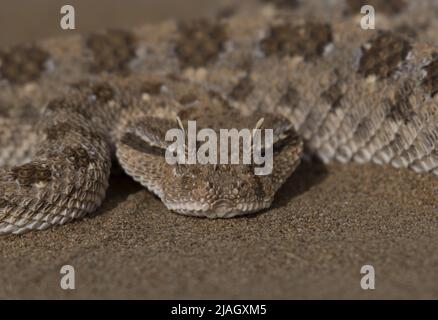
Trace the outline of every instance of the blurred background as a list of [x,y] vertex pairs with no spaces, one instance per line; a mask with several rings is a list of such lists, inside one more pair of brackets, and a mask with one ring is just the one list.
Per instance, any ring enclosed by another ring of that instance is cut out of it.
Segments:
[[[123,28],[139,25],[145,22],[154,22],[170,18],[186,19],[201,15],[207,15],[215,11],[218,7],[220,2],[205,0],[131,0],[126,1],[116,0],[36,0],[0,0],[0,47],[68,33],[85,33],[106,27]],[[61,16],[60,7],[68,4],[74,6],[76,15],[76,30],[62,30],[59,25]]]

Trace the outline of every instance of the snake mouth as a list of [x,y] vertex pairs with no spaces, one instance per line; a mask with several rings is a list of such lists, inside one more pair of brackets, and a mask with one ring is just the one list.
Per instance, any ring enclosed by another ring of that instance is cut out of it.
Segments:
[[245,202],[239,203],[234,203],[231,201],[222,199],[211,203],[192,202],[166,203],[167,208],[172,211],[182,214],[190,216],[213,218],[230,218],[253,213],[269,207],[271,205],[271,201],[257,201],[249,203]]

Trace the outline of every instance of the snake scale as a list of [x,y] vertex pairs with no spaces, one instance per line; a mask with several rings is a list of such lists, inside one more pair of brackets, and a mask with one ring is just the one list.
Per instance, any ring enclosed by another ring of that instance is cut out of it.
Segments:
[[[169,21],[128,30],[108,30],[83,36],[76,35],[0,49],[0,234],[19,233],[65,223],[95,211],[104,199],[114,156],[127,174],[156,194],[170,210],[189,215],[213,217],[229,217],[257,211],[270,206],[278,189],[293,172],[303,157],[315,157],[327,164],[334,161],[385,164],[422,173],[438,174],[438,70],[437,26],[438,5],[437,1],[377,0],[355,0],[305,1],[293,0],[263,1],[249,0],[240,2],[224,1],[223,9],[211,16],[187,21]],[[165,132],[176,125],[176,115],[183,121],[195,119],[202,128],[253,128],[260,118],[264,118],[263,127],[274,130],[274,162],[272,175],[254,176],[252,165],[170,165],[164,160]],[[375,30],[362,30],[360,9],[363,4],[373,4],[377,13]]]

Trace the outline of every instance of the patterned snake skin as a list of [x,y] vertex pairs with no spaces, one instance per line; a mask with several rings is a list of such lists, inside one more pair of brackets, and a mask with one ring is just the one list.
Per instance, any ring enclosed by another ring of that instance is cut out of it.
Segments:
[[[276,192],[298,165],[303,155],[315,157],[326,163],[334,161],[385,164],[438,175],[438,49],[434,45],[437,41],[438,2],[397,0],[263,1],[249,0],[239,3],[225,2],[223,9],[215,16],[184,22],[169,21],[158,25],[149,25],[129,31],[109,30],[85,36],[75,36],[0,49],[0,234],[21,233],[34,229],[40,230],[81,217],[96,210],[104,199],[114,155],[126,173],[159,196],[170,210],[189,215],[213,217],[228,217],[257,211],[270,206]],[[259,119],[264,118],[263,127],[274,129],[274,165],[272,175],[255,176],[252,165],[168,165],[164,159],[165,131],[176,126],[176,115],[183,120],[197,120],[199,128],[254,128]],[[360,29],[360,7],[366,3],[374,5],[377,15],[375,31]]]

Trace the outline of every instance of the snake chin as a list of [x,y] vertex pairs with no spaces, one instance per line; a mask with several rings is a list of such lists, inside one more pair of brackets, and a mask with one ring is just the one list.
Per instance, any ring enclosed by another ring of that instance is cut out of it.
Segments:
[[272,201],[269,200],[253,202],[245,202],[237,204],[227,200],[219,200],[212,203],[192,202],[165,203],[168,209],[181,214],[189,216],[204,217],[213,219],[220,218],[230,218],[250,214],[270,207]]

